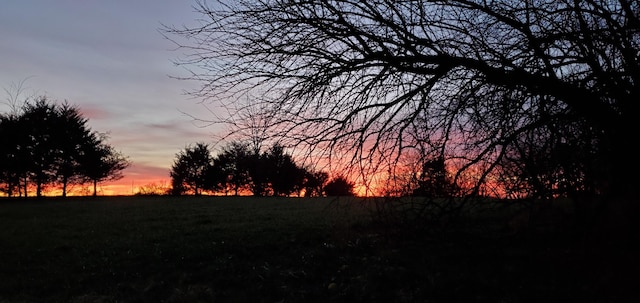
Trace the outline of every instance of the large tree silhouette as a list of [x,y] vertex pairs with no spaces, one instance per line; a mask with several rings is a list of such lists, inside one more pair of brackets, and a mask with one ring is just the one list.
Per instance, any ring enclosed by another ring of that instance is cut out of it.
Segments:
[[[506,155],[522,163],[516,144],[535,134],[541,143],[558,134],[557,143],[565,142],[564,136],[581,137],[587,136],[589,140],[573,141],[596,169],[587,169],[579,174],[596,187],[593,192],[624,199],[635,198],[636,173],[638,167],[633,140],[628,137],[636,127],[640,94],[640,6],[637,1],[512,1],[508,0],[398,1],[324,1],[263,0],[259,1],[217,1],[212,5],[200,0],[196,8],[201,14],[199,26],[180,28],[164,28],[166,34],[189,54],[176,62],[192,69],[192,79],[202,80],[203,87],[193,93],[232,110],[245,107],[239,100],[252,100],[247,106],[261,108],[270,122],[271,134],[289,138],[291,144],[349,149],[355,153],[354,161],[361,165],[369,164],[373,167],[423,142],[428,142],[434,157],[442,156],[456,168],[458,178],[471,168],[483,168],[472,173],[477,174],[476,193],[502,163]],[[570,125],[578,126],[569,134],[558,130]]]
[[57,109],[55,104],[48,102],[46,98],[41,98],[32,103],[26,103],[24,107],[24,113],[20,116],[21,123],[21,127],[24,127],[23,134],[27,135],[27,139],[21,147],[21,152],[25,153],[29,160],[27,164],[27,172],[26,177],[36,186],[36,196],[41,198],[44,188],[54,180],[55,176],[54,166],[56,162],[56,156],[58,148],[54,133],[57,127],[58,117]]
[[86,178],[82,168],[85,161],[90,159],[83,154],[87,151],[84,147],[87,143],[92,142],[92,134],[90,129],[87,125],[88,120],[82,116],[78,107],[66,102],[56,107],[57,112],[53,123],[54,127],[49,130],[56,147],[53,150],[54,154],[53,173],[55,182],[60,184],[63,198],[67,193],[69,184],[82,184]]

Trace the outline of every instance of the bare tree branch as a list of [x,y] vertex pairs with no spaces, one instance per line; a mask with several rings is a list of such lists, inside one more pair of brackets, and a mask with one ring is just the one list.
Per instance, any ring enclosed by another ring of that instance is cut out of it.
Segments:
[[[552,125],[580,123],[583,127],[599,129],[591,133],[598,146],[593,157],[610,168],[603,179],[612,184],[625,183],[615,190],[630,190],[629,183],[619,177],[622,163],[614,158],[631,156],[625,138],[634,127],[640,93],[640,42],[639,1],[592,0],[588,1],[425,0],[405,1],[324,0],[312,1],[290,0],[242,0],[238,1],[198,1],[196,9],[201,15],[200,25],[189,28],[164,27],[163,31],[186,55],[175,63],[190,69],[191,79],[201,81],[203,86],[192,94],[228,111],[231,116],[242,118],[244,105],[257,110],[269,122],[260,126],[268,136],[311,151],[326,150],[328,154],[347,150],[352,152],[351,164],[363,170],[379,170],[381,163],[392,163],[417,146],[432,146],[429,151],[458,162],[458,176],[478,165],[485,167],[479,178],[485,180],[501,162],[512,145],[538,129],[561,129]],[[252,100],[238,108],[239,100]]]

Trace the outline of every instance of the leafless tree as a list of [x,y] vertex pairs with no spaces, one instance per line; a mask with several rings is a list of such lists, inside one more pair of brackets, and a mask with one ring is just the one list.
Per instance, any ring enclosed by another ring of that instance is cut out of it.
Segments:
[[419,145],[431,147],[425,152],[444,157],[461,175],[480,166],[473,191],[478,192],[518,143],[537,131],[555,124],[577,124],[589,130],[592,160],[605,169],[590,177],[598,179],[600,193],[628,197],[634,196],[635,177],[628,177],[628,171],[637,171],[638,167],[630,134],[635,130],[640,96],[640,3],[632,0],[523,0],[417,0],[413,1],[367,0],[268,0],[202,1],[194,7],[200,14],[198,25],[181,27],[166,26],[161,31],[185,53],[175,61],[193,72],[188,79],[201,81],[203,85],[193,94],[221,108],[235,108],[236,101],[249,98],[267,119],[269,135],[287,139],[293,145],[332,152],[348,150],[352,152],[351,164],[367,172],[381,169],[381,163],[392,163],[408,150],[415,150]]
[[25,95],[26,87],[25,85],[28,79],[32,78],[30,77],[27,78],[25,78],[18,82],[13,82],[7,87],[3,88],[5,95],[5,101],[3,102],[9,109],[9,113],[14,115],[18,115],[25,103],[32,99],[36,98],[31,95],[29,96]]

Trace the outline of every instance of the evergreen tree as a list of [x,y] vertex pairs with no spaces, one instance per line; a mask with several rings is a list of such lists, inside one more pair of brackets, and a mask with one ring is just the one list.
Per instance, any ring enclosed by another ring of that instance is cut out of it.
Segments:
[[208,145],[203,143],[198,143],[193,146],[188,146],[177,155],[171,170],[170,174],[175,191],[174,194],[182,194],[186,192],[191,192],[195,195],[200,195],[208,186],[207,178],[210,174],[211,168],[213,164],[213,160]]
[[55,124],[58,126],[50,131],[56,147],[52,146],[54,155],[53,172],[55,181],[61,185],[62,189],[62,196],[67,196],[68,184],[77,184],[81,183],[85,180],[82,169],[83,151],[82,146],[89,140],[91,135],[89,127],[87,125],[87,119],[82,116],[78,108],[71,105],[66,102],[56,108]]
[[105,142],[106,136],[92,132],[87,124],[88,120],[81,115],[79,108],[66,102],[60,105],[53,103],[45,97],[41,97],[32,102],[26,102],[19,112],[0,116],[0,131],[2,143],[0,150],[0,181],[4,192],[11,197],[17,191],[19,195],[27,197],[29,189],[35,187],[37,197],[41,197],[45,188],[49,186],[60,185],[63,196],[67,196],[69,184],[82,184],[91,180],[94,185],[94,196],[96,192],[96,184],[101,181],[116,180],[122,177],[121,171],[130,165],[127,159]]
[[111,146],[106,143],[107,135],[93,132],[89,134],[85,141],[80,145],[82,150],[80,164],[82,174],[85,180],[92,182],[93,192],[93,196],[97,196],[97,184],[101,182],[118,180],[122,178],[122,171],[132,164],[121,152],[117,151]]
[[29,159],[27,166],[27,179],[36,186],[36,196],[40,198],[45,187],[55,180],[55,166],[58,144],[55,140],[54,130],[60,126],[57,125],[58,119],[58,113],[55,105],[47,100],[46,97],[42,97],[33,103],[25,103],[24,113],[21,115],[22,124],[28,137],[25,148],[26,155]]

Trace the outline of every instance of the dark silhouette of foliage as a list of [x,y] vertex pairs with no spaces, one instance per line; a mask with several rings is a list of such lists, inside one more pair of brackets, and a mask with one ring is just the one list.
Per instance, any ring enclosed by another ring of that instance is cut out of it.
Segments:
[[350,182],[343,176],[338,176],[329,181],[324,187],[324,190],[327,196],[355,196],[354,189],[354,183]]
[[305,170],[297,165],[294,161],[291,155],[285,153],[283,145],[274,144],[263,156],[264,163],[267,168],[266,172],[268,175],[269,184],[274,196],[288,196],[296,191],[300,191],[303,185],[305,174]]
[[211,155],[208,144],[201,143],[197,143],[193,146],[189,146],[177,154],[171,169],[170,173],[173,189],[172,193],[178,195],[190,192],[196,195],[201,195],[202,191],[211,187],[208,180],[213,162],[213,158]]
[[232,192],[236,195],[246,189],[256,196],[288,196],[302,189],[305,175],[305,170],[299,167],[290,155],[285,152],[283,146],[276,144],[266,151],[262,153],[249,145],[237,141],[233,141],[223,148],[221,153],[215,157],[210,179],[215,183],[214,189],[227,193]]
[[[83,154],[86,150],[85,146],[91,142],[93,135],[87,125],[87,119],[82,116],[78,108],[71,105],[65,102],[56,108],[57,112],[55,124],[55,128],[51,129],[52,139],[58,147],[53,149],[55,153],[53,167],[55,182],[61,184],[63,197],[67,195],[67,189],[70,184],[83,184],[86,176],[82,168],[83,166],[87,168],[89,158]],[[88,160],[84,164],[83,160]]]
[[602,166],[602,162],[594,158],[594,155],[600,154],[599,145],[590,143],[594,136],[584,123],[577,123],[570,125],[556,125],[552,128],[540,129],[544,133],[532,132],[514,142],[507,150],[503,159],[502,166],[513,170],[506,175],[517,177],[510,187],[506,185],[507,189],[530,198],[549,199],[560,197],[574,197],[579,193],[594,196],[598,195],[601,189],[606,188],[606,184],[601,183],[602,179],[595,177],[606,173],[607,168]]
[[20,126],[19,117],[13,114],[0,115],[0,190],[10,197],[21,193],[21,180],[26,176],[26,162],[25,155],[19,151],[25,145],[19,143],[21,139],[25,138],[20,131],[24,130]]
[[121,171],[130,165],[124,157],[105,142],[106,136],[100,135],[90,130],[85,119],[78,108],[68,103],[55,104],[43,96],[32,102],[26,102],[19,112],[1,115],[0,132],[7,135],[2,137],[1,157],[8,162],[0,167],[5,192],[10,196],[19,195],[27,197],[30,186],[35,187],[37,197],[41,197],[45,188],[56,185],[61,185],[62,196],[66,196],[69,184],[83,184],[89,181],[93,182],[95,195],[97,182],[121,178]]
[[27,167],[27,178],[36,185],[36,196],[41,198],[44,187],[55,179],[54,167],[56,159],[57,150],[54,133],[57,128],[56,122],[58,117],[56,107],[53,103],[48,102],[46,98],[41,98],[32,103],[25,104],[24,112],[21,117],[21,126],[24,127],[28,140],[26,143],[25,150],[30,160]]
[[82,151],[81,160],[81,170],[86,180],[92,182],[93,192],[93,196],[97,196],[97,184],[101,182],[120,180],[123,176],[121,172],[132,164],[121,152],[117,151],[111,146],[106,144],[107,134],[90,133],[89,138],[79,147]]
[[305,170],[304,183],[304,188],[305,192],[304,193],[305,197],[320,197],[324,196],[324,187],[327,182],[329,178],[328,173],[321,171],[312,171],[307,169]]
[[446,168],[444,158],[433,159],[425,160],[422,166],[422,170],[418,177],[417,183],[418,187],[413,192],[413,196],[424,196],[433,198],[448,197],[454,196],[457,191],[456,186]]
[[266,161],[266,154],[262,154],[257,150],[250,150],[244,160],[243,166],[246,167],[249,179],[248,186],[254,196],[268,196],[272,194],[271,189],[269,184],[270,180],[270,175],[274,172],[270,170],[275,167]]
[[217,188],[221,190],[226,194],[230,192],[237,196],[243,190],[248,189],[250,178],[248,169],[248,160],[251,154],[247,145],[238,141],[234,141],[222,148],[222,152],[214,158],[214,164],[213,171],[211,175]]

